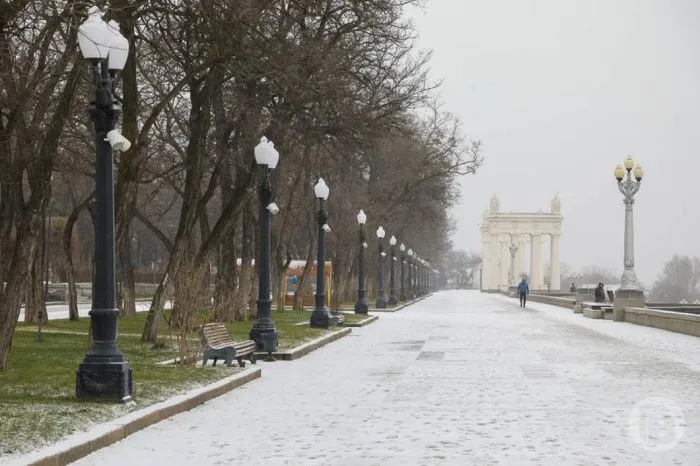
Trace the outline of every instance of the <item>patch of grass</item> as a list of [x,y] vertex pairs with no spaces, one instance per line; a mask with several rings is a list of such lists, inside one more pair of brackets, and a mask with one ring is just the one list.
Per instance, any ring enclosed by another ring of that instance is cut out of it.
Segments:
[[126,356],[133,373],[133,396],[135,403],[128,405],[80,402],[75,399],[75,383],[76,371],[87,350],[87,336],[61,333],[45,333],[40,343],[33,332],[16,332],[9,360],[11,366],[4,372],[0,372],[0,411],[2,418],[0,425],[0,458],[6,455],[23,453],[56,441],[75,432],[88,429],[92,424],[109,420],[163,400],[192,388],[198,387],[232,374],[239,369],[226,367],[160,366],[154,362],[176,357],[176,349],[170,346],[160,349],[152,349],[152,344],[145,344],[135,337],[119,337],[118,346]]
[[[128,405],[80,402],[75,399],[75,383],[76,371],[88,348],[89,317],[76,321],[54,320],[43,326],[42,342],[37,340],[36,325],[18,324],[9,358],[9,368],[0,374],[0,462],[8,455],[21,454],[57,441],[75,432],[86,430],[96,423],[104,422],[230,375],[239,370],[221,365],[206,367],[159,365],[155,363],[177,357],[178,353],[174,338],[176,331],[169,329],[165,315],[159,328],[162,339],[159,345],[141,342],[139,338],[146,320],[146,312],[120,319],[118,346],[125,355],[133,373],[133,396],[135,403]],[[278,331],[279,350],[289,349],[334,330],[315,329],[294,324],[309,320],[311,311],[273,311],[272,316]],[[225,324],[235,341],[247,339],[254,320]],[[201,322],[207,319],[210,310],[202,309],[199,317]],[[198,336],[193,331],[191,339],[198,344]]]

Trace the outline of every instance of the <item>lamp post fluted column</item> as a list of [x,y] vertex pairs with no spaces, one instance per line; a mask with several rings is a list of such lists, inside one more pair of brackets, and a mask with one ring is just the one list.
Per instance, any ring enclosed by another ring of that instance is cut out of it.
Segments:
[[614,175],[617,180],[619,190],[623,195],[623,200],[625,207],[624,248],[624,270],[621,277],[620,289],[616,292],[613,315],[613,319],[617,321],[624,321],[624,307],[635,307],[643,306],[644,296],[635,273],[633,213],[634,196],[640,189],[643,172],[641,165],[635,165],[633,159],[628,156],[624,162],[624,166],[618,165],[614,171]]
[[518,251],[518,247],[514,242],[509,246],[510,256],[511,254],[510,272],[509,285],[517,285],[516,281],[515,272],[515,261],[516,255]]
[[[617,179],[619,191],[623,194],[623,202],[625,206],[624,249],[624,269],[621,279],[620,290],[637,290],[640,288],[635,271],[633,215],[634,196],[640,189],[643,172],[641,166],[637,165],[633,170],[634,164],[632,159],[629,156],[625,161],[625,169],[624,182],[622,174],[622,167],[618,166],[615,171],[615,175]],[[633,173],[635,180],[632,179]]]
[[395,248],[397,241],[396,237],[392,236],[390,239],[390,293],[389,297],[388,304],[393,306],[397,304],[396,292],[395,285],[395,269],[394,264],[397,259],[395,252]]
[[310,318],[310,326],[314,328],[327,328],[333,324],[333,319],[326,305],[325,282],[325,232],[330,229],[327,224],[328,215],[324,207],[324,201],[328,198],[329,189],[322,178],[319,179],[314,189],[316,196],[319,200],[319,210],[317,216],[317,230],[318,234],[316,267],[317,275],[315,299],[315,306]]
[[95,97],[90,113],[95,130],[96,159],[95,164],[95,234],[92,308],[89,312],[93,343],[76,372],[76,398],[83,400],[113,401],[126,403],[132,400],[132,372],[124,355],[117,347],[118,317],[115,294],[114,187],[113,158],[113,144],[115,150],[128,150],[130,143],[124,138],[114,140],[107,137],[119,134],[114,129],[119,114],[113,94],[118,71],[124,67],[128,54],[128,40],[121,35],[112,22],[108,26],[101,18],[102,14],[97,7],[90,7],[88,19],[79,27],[79,43],[82,55],[91,61],[94,80],[96,86]]
[[258,291],[256,320],[249,333],[249,338],[255,341],[258,350],[264,350],[270,353],[276,351],[278,334],[271,315],[272,302],[271,298],[270,271],[270,214],[277,214],[278,208],[273,201],[274,193],[270,178],[270,171],[276,167],[279,155],[274,148],[274,144],[263,137],[255,150],[255,157],[262,173],[262,178],[259,187],[259,216],[260,236],[258,246],[257,266],[258,270]]

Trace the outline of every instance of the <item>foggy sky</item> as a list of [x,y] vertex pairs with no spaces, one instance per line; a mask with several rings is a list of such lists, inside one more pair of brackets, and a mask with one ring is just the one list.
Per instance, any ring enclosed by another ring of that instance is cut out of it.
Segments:
[[420,35],[419,48],[433,50],[431,79],[443,81],[441,96],[447,108],[461,119],[468,137],[482,140],[486,162],[476,175],[462,179],[462,201],[454,213],[459,229],[453,240],[457,248],[481,252],[479,224],[492,192],[500,196],[502,211],[548,211],[551,198],[558,193],[562,201],[563,229],[560,258],[575,271],[592,264],[622,272],[624,208],[612,171],[629,154],[643,166],[646,175],[635,202],[636,271],[640,280],[648,287],[674,253],[700,256],[700,222],[698,218],[700,189],[700,162],[697,155],[700,137],[700,2],[693,0],[427,0],[423,11],[410,10]]

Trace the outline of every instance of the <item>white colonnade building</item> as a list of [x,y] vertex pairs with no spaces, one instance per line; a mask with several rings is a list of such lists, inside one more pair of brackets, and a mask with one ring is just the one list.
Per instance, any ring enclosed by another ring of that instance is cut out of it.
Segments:
[[[560,290],[560,242],[562,221],[560,199],[556,196],[552,199],[550,212],[522,213],[500,212],[500,202],[496,194],[491,197],[489,209],[484,212],[481,228],[482,240],[481,289],[485,291],[497,291],[516,284],[523,277],[528,278],[530,290]],[[549,276],[543,276],[543,251],[549,245]]]

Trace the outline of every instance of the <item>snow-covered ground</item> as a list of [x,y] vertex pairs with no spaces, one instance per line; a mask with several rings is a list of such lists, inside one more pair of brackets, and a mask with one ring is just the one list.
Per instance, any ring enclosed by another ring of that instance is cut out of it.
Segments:
[[466,291],[442,291],[398,313],[382,314],[378,323],[354,330],[351,335],[296,361],[264,364],[262,378],[195,409],[164,421],[79,461],[77,465],[197,465],[202,464],[271,465],[565,465],[700,465],[700,339],[679,334],[622,323],[587,319],[562,308],[532,302],[525,311],[512,299]]
[[[49,320],[56,319],[69,319],[69,306],[66,304],[49,304],[47,307],[47,311],[49,315]],[[144,312],[149,310],[151,302],[151,300],[139,300],[135,302],[136,312]],[[92,303],[80,303],[78,306],[78,312],[80,317],[87,317],[92,307]],[[24,321],[24,308],[23,306],[18,319],[20,322]],[[173,304],[169,300],[164,307],[169,309]]]

